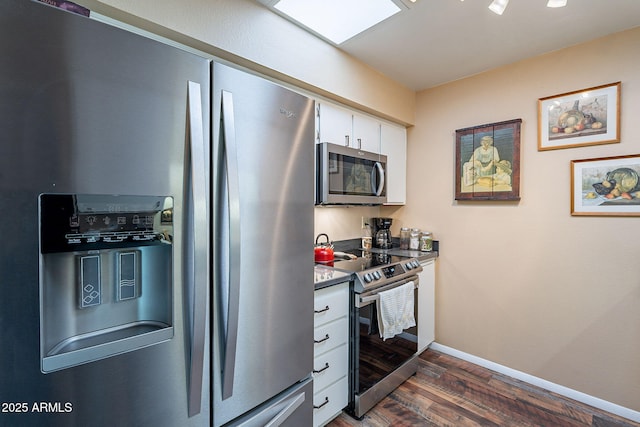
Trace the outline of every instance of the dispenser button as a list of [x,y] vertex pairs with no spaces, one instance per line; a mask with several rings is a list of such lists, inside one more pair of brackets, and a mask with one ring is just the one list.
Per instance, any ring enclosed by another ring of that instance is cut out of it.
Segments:
[[117,300],[122,301],[132,299],[138,297],[138,285],[139,287],[137,269],[137,258],[138,252],[134,251],[135,252],[122,252],[118,253],[118,271],[117,294]]
[[81,256],[79,264],[80,266],[79,282],[80,292],[80,308],[85,308],[102,304],[101,303],[101,286],[100,263],[100,255],[93,255],[89,256]]

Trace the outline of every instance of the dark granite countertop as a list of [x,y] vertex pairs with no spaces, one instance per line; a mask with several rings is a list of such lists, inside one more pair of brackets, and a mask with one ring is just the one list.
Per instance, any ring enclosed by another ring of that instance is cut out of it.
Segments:
[[315,265],[314,272],[314,286],[315,290],[321,289],[327,287],[346,282],[352,280],[352,273],[350,273],[334,269],[329,266],[319,265]]

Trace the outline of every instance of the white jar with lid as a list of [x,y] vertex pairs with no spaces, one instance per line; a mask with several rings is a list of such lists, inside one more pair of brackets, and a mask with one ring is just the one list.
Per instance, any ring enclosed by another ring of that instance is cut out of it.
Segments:
[[421,234],[420,241],[420,250],[424,252],[429,252],[433,250],[433,244],[432,233],[425,231]]
[[412,228],[410,232],[409,249],[412,250],[419,250],[420,243],[420,230],[416,228]]

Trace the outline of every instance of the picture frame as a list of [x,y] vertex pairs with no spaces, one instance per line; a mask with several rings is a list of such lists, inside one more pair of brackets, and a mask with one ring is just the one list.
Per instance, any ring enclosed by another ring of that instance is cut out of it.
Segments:
[[520,139],[522,118],[482,125],[456,130],[456,157],[455,200],[461,201],[496,200],[520,200],[519,188],[520,184]]
[[620,105],[621,81],[608,84],[547,97],[538,99],[538,151],[561,149],[594,145],[620,143]]
[[571,161],[571,215],[576,216],[640,216],[640,154],[577,160]]
[[328,166],[328,170],[330,174],[336,174],[339,172],[338,167],[338,159],[334,157],[330,157],[329,159]]

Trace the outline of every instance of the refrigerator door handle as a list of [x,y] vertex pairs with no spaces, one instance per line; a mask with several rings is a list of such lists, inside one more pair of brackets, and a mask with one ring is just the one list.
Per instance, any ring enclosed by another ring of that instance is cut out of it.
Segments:
[[283,424],[305,401],[305,392],[301,392],[301,393],[294,397],[293,397],[291,402],[270,421],[264,427],[277,427]]
[[188,391],[188,413],[190,417],[200,413],[201,408],[206,329],[208,249],[207,240],[207,204],[204,135],[201,93],[201,87],[199,83],[188,81],[188,110],[190,147],[192,216],[191,221],[190,240],[192,257],[187,268],[191,269],[187,277],[191,278],[189,300],[191,320],[190,355]]
[[235,129],[233,93],[226,91],[222,91],[222,105],[221,112],[224,138],[221,138],[224,148],[227,176],[228,204],[228,240],[229,250],[227,262],[228,276],[228,305],[224,311],[227,315],[222,372],[222,400],[233,396],[233,388],[239,316],[240,300],[241,243],[240,224],[239,175]]

